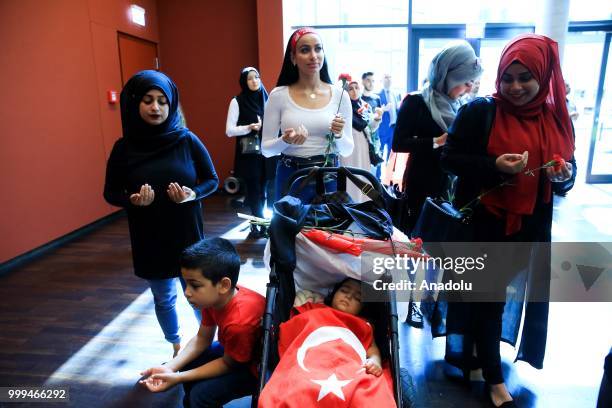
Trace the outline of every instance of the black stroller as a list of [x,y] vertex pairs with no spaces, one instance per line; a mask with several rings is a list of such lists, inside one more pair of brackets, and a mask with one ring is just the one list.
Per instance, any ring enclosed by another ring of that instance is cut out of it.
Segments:
[[[390,218],[384,207],[381,185],[371,173],[360,169],[339,167],[315,168],[298,170],[288,182],[288,194],[274,205],[274,216],[270,229],[270,238],[266,251],[270,257],[270,273],[266,296],[266,307],[263,322],[263,333],[259,388],[253,398],[252,406],[257,406],[258,397],[279,361],[277,342],[279,325],[289,319],[296,294],[296,280],[299,287],[299,278],[295,277],[296,263],[295,236],[305,227],[332,226],[334,230],[346,230],[349,225],[359,225],[365,236],[379,240],[389,240],[393,233],[393,226]],[[414,390],[411,378],[406,369],[400,369],[399,358],[398,320],[395,295],[394,291],[385,291],[377,295],[381,302],[376,303],[375,340],[380,349],[383,360],[388,361],[392,372],[394,395],[397,406],[405,408],[413,406]],[[355,184],[370,200],[362,203],[351,203],[346,192],[347,180]],[[309,205],[302,205],[301,201],[293,196],[307,185],[316,185],[316,195]],[[325,192],[325,188],[331,179],[337,185],[333,193]],[[382,280],[391,281],[391,276],[384,274]],[[388,241],[393,247],[393,240]]]

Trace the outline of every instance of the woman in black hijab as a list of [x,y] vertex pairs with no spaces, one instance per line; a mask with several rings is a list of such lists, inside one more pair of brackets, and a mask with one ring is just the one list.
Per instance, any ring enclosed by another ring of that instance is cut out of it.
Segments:
[[218,185],[218,179],[208,152],[198,137],[181,124],[178,108],[179,102],[178,90],[172,80],[161,72],[146,70],[136,74],[125,84],[120,97],[123,137],[116,141],[107,164],[104,197],[110,204],[124,208],[127,212],[135,274],[149,282],[154,298],[156,315],[167,341],[173,344],[175,356],[180,348],[180,340],[178,318],[175,307],[176,295],[175,277],[180,277],[179,257],[183,249],[203,238],[202,210],[200,200],[215,191]]
[[[264,112],[264,105],[268,98],[267,91],[261,82],[259,73],[254,67],[246,67],[241,72],[239,81],[242,92],[232,99],[229,106],[226,127],[226,133],[228,137],[236,137],[235,166],[236,175],[246,184],[246,202],[254,216],[263,218],[263,209],[266,196],[265,183],[273,184],[276,163],[276,159],[268,159],[274,162],[268,164],[266,159],[261,153],[261,129]],[[259,238],[265,235],[265,231],[252,224],[249,236],[253,238]],[[272,200],[273,195],[268,194],[269,199]]]

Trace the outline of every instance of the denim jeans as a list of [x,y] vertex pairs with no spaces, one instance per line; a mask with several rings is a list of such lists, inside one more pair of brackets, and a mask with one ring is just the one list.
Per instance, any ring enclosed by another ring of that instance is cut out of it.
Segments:
[[[248,364],[240,364],[227,374],[203,380],[186,383],[183,384],[185,394],[183,403],[184,407],[194,408],[213,407],[220,407],[224,404],[247,395],[252,395],[257,386],[257,379],[251,372]],[[218,342],[213,342],[210,347],[203,352],[200,356],[186,365],[181,371],[185,371],[199,367],[211,361],[223,356],[224,350],[222,345]]]
[[[178,315],[176,311],[176,301],[177,297],[176,284],[176,277],[169,279],[162,279],[148,280],[154,299],[156,317],[167,341],[173,344],[180,343],[181,338],[179,334],[179,326]],[[201,312],[195,309],[195,315],[199,323],[201,320]],[[183,279],[179,278],[181,285],[184,291],[186,285]]]

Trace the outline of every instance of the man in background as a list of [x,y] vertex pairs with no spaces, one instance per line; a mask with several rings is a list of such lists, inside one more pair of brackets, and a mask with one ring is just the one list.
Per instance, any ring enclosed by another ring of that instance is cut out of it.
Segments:
[[[363,100],[368,104],[372,113],[375,112],[376,108],[382,108],[381,98],[378,94],[374,93],[374,85],[375,81],[373,72],[366,72],[362,74],[363,92],[361,98]],[[381,171],[381,163],[383,160],[381,143],[378,129],[377,131],[372,132],[370,136],[374,151],[370,153],[371,165],[372,163],[371,171],[376,177],[380,179]],[[377,161],[372,161],[375,157]]]
[[363,92],[361,98],[370,105],[373,112],[376,107],[382,107],[381,100],[380,96],[374,92],[374,85],[375,81],[373,72],[366,72],[362,74],[362,78]]
[[383,160],[387,161],[390,153],[394,130],[400,105],[400,96],[391,90],[391,80],[392,78],[390,74],[385,74],[383,77],[383,89],[378,93],[383,111],[382,121],[378,131],[381,144],[381,150],[383,154]]

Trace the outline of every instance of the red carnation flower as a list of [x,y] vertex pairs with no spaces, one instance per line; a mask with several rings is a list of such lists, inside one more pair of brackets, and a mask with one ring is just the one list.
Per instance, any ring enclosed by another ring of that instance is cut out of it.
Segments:
[[566,164],[564,159],[563,158],[563,157],[558,154],[553,154],[553,161],[556,163],[552,165],[555,171],[559,171],[563,168],[564,168]]
[[552,159],[541,166],[537,168],[533,169],[529,169],[524,172],[525,175],[530,176],[535,176],[535,171],[542,169],[551,168],[551,167],[557,172],[566,166],[566,162],[561,155],[554,153]]
[[348,82],[352,81],[352,78],[350,74],[346,73],[342,73],[338,76],[338,80],[340,80],[344,82]]
[[415,238],[410,240],[410,241],[414,246],[414,250],[418,252],[420,252],[422,249],[423,242],[421,238]]

